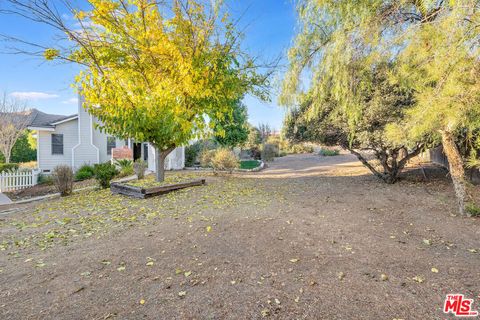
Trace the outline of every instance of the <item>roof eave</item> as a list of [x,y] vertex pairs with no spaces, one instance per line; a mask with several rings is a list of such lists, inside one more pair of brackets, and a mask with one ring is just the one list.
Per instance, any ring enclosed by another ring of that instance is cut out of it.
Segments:
[[41,131],[55,131],[55,128],[53,127],[34,126],[29,126],[26,128],[30,130]]
[[64,119],[62,119],[62,120],[50,123],[50,125],[54,126],[59,124],[74,120],[78,119],[78,115],[75,115],[68,118]]

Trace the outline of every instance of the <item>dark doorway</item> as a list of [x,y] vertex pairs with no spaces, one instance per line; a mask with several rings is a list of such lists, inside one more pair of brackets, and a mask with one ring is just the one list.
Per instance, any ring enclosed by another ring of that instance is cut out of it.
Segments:
[[133,155],[134,161],[135,161],[141,158],[142,148],[142,143],[134,143],[133,146]]
[[142,146],[144,146],[144,155],[143,159],[144,161],[148,161],[148,144],[146,143]]

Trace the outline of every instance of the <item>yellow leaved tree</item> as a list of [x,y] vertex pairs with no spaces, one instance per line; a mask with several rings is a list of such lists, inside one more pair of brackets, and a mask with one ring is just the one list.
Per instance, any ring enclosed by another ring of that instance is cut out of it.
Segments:
[[[221,2],[196,0],[88,0],[89,7],[81,10],[63,0],[60,9],[47,1],[7,0],[13,7],[12,11],[35,21],[46,23],[65,34],[69,39],[56,46],[43,47],[42,55],[48,60],[64,60],[77,63],[85,67],[75,78],[75,85],[85,97],[85,109],[101,121],[100,129],[119,137],[127,137],[149,142],[156,148],[156,177],[159,182],[164,180],[164,160],[172,150],[205,133],[216,121],[231,116],[235,103],[247,93],[252,93],[264,99],[268,99],[266,88],[267,76],[258,72],[253,60],[241,50],[239,40],[241,36],[222,8]],[[60,13],[63,9],[70,11],[76,22],[72,24],[65,21]]]

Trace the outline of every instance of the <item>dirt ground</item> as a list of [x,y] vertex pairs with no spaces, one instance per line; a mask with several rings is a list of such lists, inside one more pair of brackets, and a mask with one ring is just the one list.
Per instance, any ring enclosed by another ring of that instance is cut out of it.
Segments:
[[[86,191],[67,198],[21,206],[19,211],[0,216],[0,319],[391,319],[453,319],[441,312],[446,293],[462,293],[475,300],[475,310],[480,307],[480,219],[456,216],[454,192],[443,169],[429,167],[425,168],[426,182],[420,170],[414,170],[396,185],[385,185],[374,178],[351,156],[322,157],[315,155],[298,155],[277,159],[263,172],[221,177],[207,176],[207,186],[194,188],[147,200],[135,200],[110,195],[108,191]],[[189,175],[204,175],[208,173],[196,172]]]
[[[37,185],[33,187],[28,188],[10,192],[6,192],[7,196],[12,200],[15,201],[28,199],[30,198],[42,196],[50,194],[58,193],[58,191],[53,184],[40,184],[42,185]],[[96,182],[93,178],[88,180],[80,181],[76,181],[72,184],[74,189],[79,189],[92,186],[96,184]]]

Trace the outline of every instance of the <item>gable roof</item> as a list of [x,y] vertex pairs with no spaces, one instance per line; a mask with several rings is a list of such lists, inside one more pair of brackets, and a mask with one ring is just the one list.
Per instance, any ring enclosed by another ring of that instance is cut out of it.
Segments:
[[78,115],[77,114],[68,116],[62,115],[47,114],[36,109],[32,109],[29,115],[30,119],[28,126],[33,128],[54,128],[57,123],[67,121],[77,119]]

